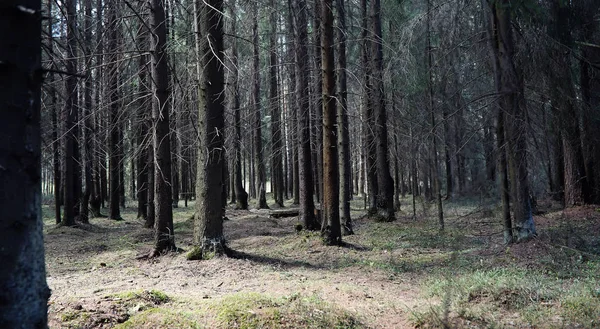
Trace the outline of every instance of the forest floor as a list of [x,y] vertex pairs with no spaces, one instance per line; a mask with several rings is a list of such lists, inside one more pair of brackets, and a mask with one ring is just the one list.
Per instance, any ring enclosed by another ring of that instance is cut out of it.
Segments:
[[[502,244],[502,230],[496,206],[481,200],[458,200],[445,203],[446,229],[442,234],[438,229],[434,206],[419,202],[415,219],[408,198],[394,223],[377,223],[363,218],[362,199],[352,203],[356,235],[344,237],[343,247],[323,247],[319,234],[295,230],[296,218],[270,219],[265,211],[228,211],[225,232],[229,245],[239,256],[235,258],[218,258],[202,261],[187,261],[184,253],[170,253],[156,259],[138,260],[138,256],[150,251],[154,231],[143,228],[132,207],[123,213],[124,221],[112,221],[101,218],[79,228],[55,227],[52,208],[43,206],[48,283],[53,292],[49,302],[49,326],[53,328],[433,328],[600,328],[600,209],[593,207],[576,208],[563,211],[541,206],[546,213],[535,218],[539,236],[528,242],[507,246]],[[193,202],[188,209],[181,206],[174,211],[176,245],[188,251],[192,244]]]

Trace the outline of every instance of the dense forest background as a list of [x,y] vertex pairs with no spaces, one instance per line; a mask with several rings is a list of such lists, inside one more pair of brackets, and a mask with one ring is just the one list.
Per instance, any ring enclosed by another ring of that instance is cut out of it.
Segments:
[[[220,97],[224,113],[222,157],[225,164],[222,181],[223,197],[246,209],[248,196],[260,208],[267,208],[266,191],[279,207],[288,199],[301,204],[306,228],[320,227],[312,217],[314,203],[338,203],[344,234],[352,231],[347,205],[353,195],[367,195],[367,209],[382,220],[393,220],[393,210],[412,206],[399,204],[400,197],[408,194],[438,203],[440,224],[443,228],[443,200],[468,195],[492,196],[505,203],[506,239],[527,237],[535,231],[530,214],[538,199],[552,198],[566,207],[598,201],[597,157],[598,101],[598,4],[594,1],[567,2],[561,1],[403,1],[326,2],[227,1],[222,12],[223,45],[208,43],[209,50],[218,54],[225,85]],[[206,94],[201,6],[193,1],[160,1],[166,15],[155,18],[155,4],[142,1],[50,1],[44,4],[50,18],[44,22],[44,66],[51,69],[43,89],[43,192],[64,207],[64,215],[57,206],[56,221],[68,225],[102,214],[101,207],[111,219],[120,219],[120,209],[134,199],[148,226],[170,216],[165,205],[195,198],[202,120],[197,111]],[[331,15],[321,16],[322,6],[331,6]],[[333,143],[331,155],[322,143]],[[511,226],[509,201],[515,217]],[[164,61],[166,68],[153,72]],[[324,204],[324,223],[329,216]]]
[[[6,150],[25,147],[14,159],[25,159],[41,149],[41,165],[25,172],[41,172],[40,180],[27,176],[24,206],[43,203],[45,212],[51,211],[56,228],[91,230],[97,218],[118,227],[128,211],[135,209],[137,218],[152,234],[152,249],[135,259],[154,259],[180,250],[179,231],[189,260],[212,259],[216,254],[265,262],[247,254],[243,246],[228,243],[224,229],[230,216],[238,218],[246,209],[276,218],[292,217],[295,232],[316,232],[323,245],[362,251],[359,226],[369,238],[374,224],[420,227],[419,218],[433,219],[436,239],[446,239],[462,229],[461,239],[472,237],[472,229],[457,222],[474,214],[456,211],[460,202],[476,202],[480,218],[494,217],[486,228],[501,226],[501,231],[478,236],[500,236],[503,248],[542,240],[537,220],[548,212],[574,213],[582,209],[595,216],[594,204],[600,203],[600,2],[592,0],[421,0],[149,0],[24,0],[0,6],[9,26],[24,28],[6,43],[24,45],[23,57],[9,47],[0,52],[0,67],[28,67],[20,71],[7,70],[2,80],[7,109],[33,107],[33,117],[10,112],[4,128],[7,141],[23,137],[24,143],[7,143]],[[572,242],[574,229],[570,225],[557,230],[568,235],[561,247],[579,253],[578,264],[597,258],[597,240]],[[39,123],[40,148],[27,132],[10,128],[9,122]],[[33,272],[39,297],[48,294],[39,265]],[[41,250],[41,234],[24,238],[32,255]],[[27,84],[17,78],[13,87],[8,77],[16,72],[30,72]],[[183,230],[178,208],[193,207]],[[39,64],[29,51],[41,45],[42,54]],[[446,328],[450,305],[444,301],[444,319],[438,322]],[[20,166],[10,161],[0,167],[8,173]],[[453,263],[460,248],[468,249],[466,242],[447,256]],[[23,232],[40,232],[40,227],[28,223]],[[7,191],[20,185],[12,175]],[[585,320],[599,313],[594,309],[581,318]],[[11,199],[5,191],[1,200],[7,206]],[[551,231],[543,217],[544,235]],[[13,92],[21,86],[30,93]]]

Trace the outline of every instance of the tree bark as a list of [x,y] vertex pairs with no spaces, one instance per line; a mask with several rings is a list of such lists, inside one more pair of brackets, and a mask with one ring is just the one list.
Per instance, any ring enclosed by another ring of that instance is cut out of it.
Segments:
[[3,3],[0,7],[0,77],[0,148],[0,206],[2,214],[0,218],[0,289],[0,328],[28,328],[43,329],[47,328],[47,301],[51,294],[46,282],[41,201],[41,118],[40,103],[43,72],[41,65],[41,0],[17,0]]
[[150,26],[152,30],[152,92],[154,100],[152,105],[153,113],[153,128],[154,166],[154,184],[155,226],[156,232],[154,249],[151,256],[157,256],[164,252],[176,250],[174,241],[171,184],[171,165],[169,111],[169,81],[168,60],[166,50],[167,31],[165,21],[164,0],[152,0],[151,5]]
[[199,104],[199,122],[200,144],[198,150],[197,199],[196,206],[196,217],[194,223],[194,248],[188,255],[188,259],[204,259],[225,253],[225,240],[223,234],[223,213],[221,207],[221,194],[224,187],[223,174],[226,164],[223,148],[224,140],[223,136],[224,126],[224,101],[225,96],[224,87],[223,47],[223,1],[215,0],[209,0],[205,2],[196,4],[197,18],[196,23],[200,32],[200,44],[196,46],[201,51],[199,58],[202,58],[201,69],[199,80],[201,84]]
[[322,59],[323,123],[323,194],[322,211],[323,219],[322,234],[326,245],[341,245],[342,241],[339,213],[339,200],[340,196],[339,183],[340,176],[339,174],[338,159],[336,118],[337,114],[336,85],[334,69],[335,65],[334,53],[333,12],[333,0],[322,0],[321,8],[322,36],[321,41]]
[[270,90],[271,127],[272,178],[271,182],[273,197],[276,203],[279,207],[283,207],[283,173],[282,152],[281,117],[277,73],[278,62],[277,55],[277,9],[275,0],[270,0],[271,7],[270,20],[270,54],[269,58],[270,66],[269,70]]
[[372,57],[372,61],[374,65],[373,74],[373,104],[375,120],[376,142],[376,157],[377,179],[378,192],[377,201],[377,219],[384,221],[391,221],[395,220],[393,197],[394,193],[393,188],[394,184],[393,179],[390,174],[388,150],[387,119],[383,78],[383,45],[381,19],[381,7],[380,0],[373,0],[371,4],[372,20],[373,43],[371,47]]
[[372,42],[370,40],[368,8],[368,0],[361,0],[362,24],[362,30],[361,34],[362,44],[362,53],[361,59],[363,70],[363,103],[361,104],[363,112],[363,137],[364,145],[363,147],[366,152],[365,158],[366,162],[366,168],[365,175],[367,183],[367,195],[368,201],[367,214],[370,216],[377,214],[377,203],[378,185],[376,167],[376,151],[374,125],[374,119],[372,99],[373,88],[372,83],[372,70],[370,62]]
[[253,99],[254,133],[254,141],[253,145],[254,155],[254,161],[258,202],[258,209],[263,209],[268,208],[266,200],[266,178],[263,155],[262,130],[262,122],[260,94],[260,68],[258,22],[258,4],[254,4],[253,7],[253,86],[252,95]]
[[310,129],[309,100],[308,96],[309,84],[308,69],[309,71],[308,58],[307,4],[305,0],[296,0],[294,9],[296,20],[296,37],[295,48],[297,71],[297,84],[298,110],[297,114],[298,122],[298,152],[299,174],[299,198],[300,204],[299,219],[303,224],[305,229],[311,230],[315,230],[319,229],[319,224],[315,216],[315,209],[313,197],[314,190],[312,172],[312,157],[310,145]]
[[109,43],[108,48],[112,51],[107,55],[108,82],[108,88],[110,104],[109,106],[110,110],[109,165],[110,184],[109,187],[109,219],[121,220],[120,207],[120,164],[122,159],[119,147],[119,130],[120,118],[118,87],[119,73],[117,49],[118,44],[117,1],[111,0],[108,5],[109,33]]
[[337,40],[338,44],[337,79],[337,83],[339,92],[338,96],[339,102],[339,106],[337,106],[337,128],[339,159],[339,175],[341,179],[339,192],[340,202],[340,220],[344,235],[350,235],[354,233],[350,211],[351,183],[351,177],[350,164],[351,166],[349,131],[347,95],[347,80],[346,37],[347,29],[346,25],[345,4],[344,0],[336,0],[336,5],[338,16]]

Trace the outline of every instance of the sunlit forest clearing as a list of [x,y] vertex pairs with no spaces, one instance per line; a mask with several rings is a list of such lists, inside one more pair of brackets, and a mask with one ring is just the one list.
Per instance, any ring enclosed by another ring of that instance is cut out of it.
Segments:
[[[228,209],[224,229],[229,246],[236,252],[234,257],[188,262],[183,251],[148,260],[135,259],[153,247],[154,231],[143,227],[131,207],[124,212],[124,222],[97,218],[83,228],[55,227],[51,207],[44,207],[48,281],[53,293],[50,299],[49,324],[51,328],[440,328],[448,327],[475,328],[593,328],[600,324],[600,242],[595,234],[600,228],[600,209],[593,207],[572,208],[566,211],[553,210],[551,203],[542,205],[547,212],[535,217],[540,237],[529,242],[507,246],[503,244],[498,209],[488,200],[460,200],[447,204],[447,226],[443,234],[439,232],[430,204],[417,203],[417,219],[413,219],[408,197],[396,223],[379,223],[364,219],[355,220],[357,234],[345,238],[343,246],[325,247],[318,233],[296,230],[297,218],[269,218],[267,210],[243,211]],[[174,209],[174,226],[178,246],[186,251],[192,247],[192,207]],[[352,217],[363,218],[363,201],[356,197],[352,204]]]

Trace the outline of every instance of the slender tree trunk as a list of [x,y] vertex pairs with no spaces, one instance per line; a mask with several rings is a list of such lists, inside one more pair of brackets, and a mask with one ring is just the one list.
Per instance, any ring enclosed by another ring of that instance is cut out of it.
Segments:
[[151,146],[150,138],[151,134],[148,133],[151,129],[150,121],[151,109],[148,105],[152,100],[149,93],[148,82],[148,55],[144,53],[148,45],[148,32],[145,27],[141,27],[138,36],[138,48],[141,53],[138,58],[138,78],[139,82],[138,89],[139,96],[138,105],[136,137],[138,150],[137,157],[137,183],[138,219],[146,220],[148,216],[148,198],[149,172],[148,168],[153,165],[153,161],[148,162],[149,157],[148,150]]
[[119,130],[120,118],[118,87],[119,74],[118,57],[116,51],[118,43],[118,31],[117,14],[118,10],[116,0],[110,0],[108,8],[109,26],[109,44],[108,48],[112,50],[108,55],[107,65],[108,73],[108,85],[110,105],[109,104],[110,112],[109,167],[110,182],[109,219],[122,220],[119,207],[120,199],[120,168],[122,159],[119,148]]
[[0,56],[2,69],[0,75],[0,112],[2,116],[0,123],[0,207],[1,211],[0,222],[0,299],[0,328],[47,328],[47,303],[50,293],[46,280],[41,202],[41,115],[40,105],[42,78],[41,56],[42,52],[41,33],[41,0],[20,0],[3,3],[0,8]]
[[[51,119],[52,121],[52,127],[53,169],[54,200],[55,210],[55,221],[58,225],[61,221],[61,203],[62,197],[61,190],[61,170],[60,151],[59,149],[60,145],[59,134],[60,127],[58,120],[59,113],[57,99],[57,92],[54,86],[55,83],[54,78],[54,73],[50,72],[48,77],[51,95],[52,113]],[[52,36],[53,27],[52,14],[48,15],[48,35],[50,39],[48,45],[49,57],[54,58],[54,40]],[[47,5],[49,13],[53,13],[52,12],[52,6],[53,0],[49,0]],[[52,68],[54,68],[54,64],[52,64]]]
[[258,197],[258,209],[268,208],[266,200],[266,179],[263,154],[262,133],[262,122],[260,94],[260,68],[259,45],[258,16],[258,4],[254,4],[253,7],[253,89],[252,94],[253,98],[254,132],[254,161],[256,180],[256,185]]
[[381,19],[381,7],[380,0],[373,0],[371,4],[372,18],[373,42],[371,47],[372,57],[372,61],[374,65],[373,74],[373,103],[375,120],[376,140],[376,160],[378,192],[377,201],[377,219],[384,221],[390,221],[395,220],[393,198],[394,193],[393,190],[394,183],[390,174],[388,150],[387,119],[383,78],[383,45]]
[[[92,82],[90,73],[84,83],[84,102],[83,115],[84,127],[83,132],[84,154],[83,161],[85,184],[85,188],[81,202],[80,217],[80,221],[84,223],[89,223],[89,200],[92,193],[93,186],[92,177],[92,163],[93,159],[92,154],[92,141],[94,140],[92,122]],[[92,0],[86,0],[85,3],[85,60],[86,71],[91,72],[92,68]]]
[[270,88],[271,129],[272,163],[272,179],[271,183],[274,201],[279,207],[283,207],[283,172],[282,153],[281,116],[279,96],[279,88],[277,76],[278,59],[277,58],[277,9],[275,0],[270,0],[271,7],[270,20],[270,52],[269,56],[270,66],[269,70]]
[[168,61],[166,49],[167,30],[165,24],[164,0],[152,0],[151,5],[150,25],[152,29],[152,92],[154,100],[152,105],[153,113],[153,139],[155,172],[154,171],[155,226],[156,232],[154,249],[151,256],[157,256],[164,252],[176,249],[174,240],[171,186],[171,162],[169,122],[169,80]]
[[294,1],[295,7],[293,7],[296,19],[296,37],[295,48],[297,71],[297,84],[298,110],[297,114],[298,122],[298,146],[299,182],[300,220],[306,229],[311,230],[315,230],[319,229],[319,224],[315,216],[315,209],[313,197],[313,189],[312,164],[310,144],[310,130],[309,99],[308,95],[309,87],[309,81],[308,72],[309,68],[308,59],[308,38],[307,23],[308,10],[305,0]]
[[[242,144],[240,109],[239,75],[238,68],[238,57],[237,38],[233,37],[231,41],[232,43],[232,60],[233,80],[232,85],[234,120],[234,139],[233,143],[234,165],[233,177],[234,185],[234,190],[236,198],[236,209],[248,210],[248,194],[244,189],[242,182],[242,154],[241,150]],[[232,29],[232,35],[237,35],[237,21],[236,0],[231,1]]]
[[376,151],[374,125],[374,116],[373,112],[372,95],[373,91],[372,84],[371,54],[370,53],[372,45],[369,26],[368,5],[369,0],[361,0],[362,24],[362,30],[361,34],[362,44],[362,52],[361,61],[364,72],[363,81],[364,94],[362,98],[363,124],[364,150],[366,150],[365,161],[366,159],[366,175],[368,204],[367,213],[371,216],[377,213],[377,209],[378,185],[376,167]]
[[322,203],[323,199],[323,134],[322,119],[323,115],[322,82],[322,74],[321,70],[322,64],[322,55],[321,44],[322,32],[321,34],[322,24],[321,19],[322,4],[320,0],[314,0],[314,7],[313,33],[314,41],[314,65],[313,88],[313,119],[312,121],[315,147],[313,151],[315,155],[313,167],[315,168],[314,174],[316,198],[319,203]]
[[344,235],[349,235],[354,234],[350,212],[351,178],[350,165],[351,165],[348,115],[347,92],[347,76],[346,71],[347,67],[346,52],[346,37],[347,29],[346,25],[345,4],[344,0],[336,0],[336,6],[338,14],[338,25],[337,32],[338,50],[337,73],[339,93],[338,95],[339,103],[337,107],[337,134],[339,142],[338,150],[339,152],[339,175],[341,179],[339,192],[340,202],[340,220]]
[[76,156],[77,140],[77,126],[78,96],[77,79],[75,75],[77,70],[77,39],[76,34],[77,28],[76,5],[76,0],[67,0],[65,4],[67,15],[67,49],[66,70],[69,74],[65,80],[66,96],[63,111],[63,121],[65,125],[65,132],[64,169],[64,216],[60,224],[67,226],[74,226],[77,213],[78,213],[78,204],[76,188],[77,170]]
[[438,214],[438,223],[440,227],[440,231],[444,229],[444,219],[443,206],[441,192],[440,175],[437,148],[437,130],[435,114],[435,110],[433,96],[433,75],[431,39],[431,7],[430,0],[427,0],[427,22],[426,26],[427,44],[427,49],[428,79],[428,101],[430,116],[432,140],[432,145],[431,156],[433,176],[434,194],[436,199]]

